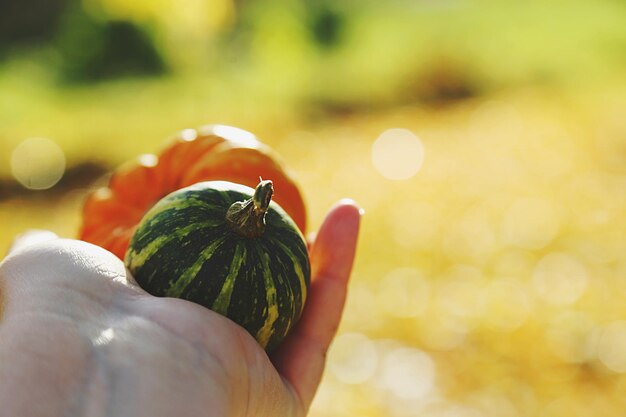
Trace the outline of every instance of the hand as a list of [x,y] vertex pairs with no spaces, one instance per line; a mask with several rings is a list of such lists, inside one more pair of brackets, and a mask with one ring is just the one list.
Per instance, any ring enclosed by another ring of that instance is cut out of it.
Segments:
[[0,402],[3,415],[28,417],[33,416],[238,416],[305,416],[322,376],[326,352],[339,323],[354,255],[360,219],[359,209],[353,203],[343,202],[334,207],[328,215],[311,247],[312,282],[308,300],[300,323],[270,359],[250,335],[231,321],[203,307],[184,300],[153,297],[138,287],[117,258],[103,249],[81,241],[58,239],[49,233],[30,234],[17,241],[10,253],[0,265]]

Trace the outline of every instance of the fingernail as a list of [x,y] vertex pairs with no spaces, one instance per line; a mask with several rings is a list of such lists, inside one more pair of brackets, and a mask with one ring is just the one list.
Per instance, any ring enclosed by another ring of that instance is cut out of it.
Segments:
[[365,214],[365,210],[354,200],[349,198],[343,198],[336,204],[339,205],[350,205],[355,206],[358,210],[360,216],[362,216]]

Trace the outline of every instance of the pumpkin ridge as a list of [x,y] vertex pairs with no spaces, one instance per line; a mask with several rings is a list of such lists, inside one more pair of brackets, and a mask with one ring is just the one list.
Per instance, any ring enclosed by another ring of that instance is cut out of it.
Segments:
[[243,264],[245,264],[246,252],[246,248],[239,241],[236,245],[235,251],[229,272],[219,293],[215,300],[212,304],[211,309],[221,314],[227,314],[228,309],[235,284],[236,279]]
[[206,262],[214,255],[216,250],[224,243],[224,239],[217,239],[208,246],[199,254],[197,259],[192,266],[187,268],[175,281],[166,292],[166,295],[170,297],[180,297],[181,295],[196,276]]
[[263,263],[263,275],[266,291],[266,298],[267,304],[264,324],[256,333],[255,337],[263,347],[267,346],[271,337],[274,333],[273,324],[279,318],[276,287],[268,264],[269,262],[269,257],[266,253],[262,253],[257,247],[257,251]]
[[142,235],[140,232],[137,236],[137,242],[136,246],[138,251],[133,248],[129,253],[127,261],[129,268],[133,269],[138,265],[143,265],[162,247],[166,244],[176,239],[181,240],[191,232],[198,229],[200,227],[207,227],[214,226],[215,222],[213,220],[209,220],[203,224],[193,224],[186,227],[176,229],[172,233],[161,235],[150,241],[145,246],[141,246],[141,242],[144,238],[148,240],[151,236],[148,234]]

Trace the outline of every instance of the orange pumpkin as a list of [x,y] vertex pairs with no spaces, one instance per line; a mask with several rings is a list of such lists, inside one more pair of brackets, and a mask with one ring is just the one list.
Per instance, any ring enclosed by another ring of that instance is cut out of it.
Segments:
[[258,184],[260,178],[272,180],[276,191],[274,198],[292,218],[304,234],[306,227],[306,211],[301,193],[290,175],[272,151],[249,132],[231,126],[213,125],[196,130],[188,129],[181,132],[158,155],[144,155],[122,166],[113,173],[107,186],[96,190],[87,197],[83,210],[82,223],[79,234],[80,239],[99,245],[123,259],[130,240],[139,222],[147,210],[160,199],[171,192],[198,182],[212,180],[224,180],[253,187]]

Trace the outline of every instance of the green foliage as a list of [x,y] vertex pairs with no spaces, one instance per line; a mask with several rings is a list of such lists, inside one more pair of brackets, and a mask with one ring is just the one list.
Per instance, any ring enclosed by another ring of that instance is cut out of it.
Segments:
[[342,12],[331,6],[323,4],[310,13],[309,23],[314,41],[323,48],[331,48],[337,45],[341,42],[345,25],[348,17]]
[[55,42],[55,46],[61,57],[60,66],[60,76],[63,81],[68,83],[95,81],[127,76],[155,75],[165,73],[166,65],[150,34],[137,24],[129,21],[98,19],[85,12],[81,7],[72,7],[65,15]]
[[12,1],[6,0],[0,2],[0,48],[12,49],[15,45],[26,45],[45,41],[53,35],[66,4],[69,0],[28,0]]

